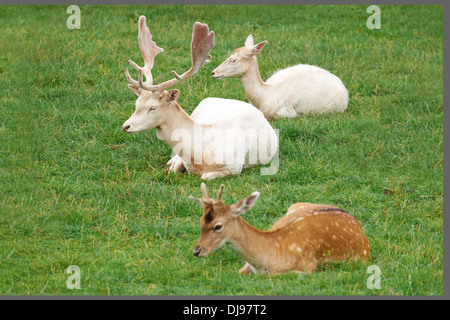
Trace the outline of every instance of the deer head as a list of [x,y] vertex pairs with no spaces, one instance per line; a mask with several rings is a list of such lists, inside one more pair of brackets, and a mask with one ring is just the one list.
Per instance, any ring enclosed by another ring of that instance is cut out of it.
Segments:
[[260,52],[267,43],[266,40],[262,42],[255,45],[252,35],[249,35],[246,40],[245,46],[237,49],[221,64],[217,68],[212,71],[212,76],[217,79],[235,77],[243,75],[249,68],[251,61],[255,60],[255,56]]
[[134,80],[126,67],[125,72],[126,77],[129,82],[128,87],[139,97],[136,101],[136,109],[132,116],[123,124],[123,131],[130,133],[134,133],[158,127],[170,116],[167,112],[167,107],[176,102],[180,92],[176,90],[165,91],[169,88],[195,75],[203,65],[210,62],[207,58],[214,45],[214,31],[209,32],[208,25],[197,22],[194,25],[191,46],[191,55],[192,65],[190,69],[181,75],[172,70],[173,77],[175,78],[153,86],[153,78],[151,72],[156,54],[165,51],[156,45],[147,26],[145,16],[139,17],[139,33],[138,37],[141,53],[144,60],[144,67],[139,66],[129,59],[129,63],[140,72],[138,80]]
[[189,197],[189,199],[196,201],[203,207],[203,215],[200,221],[201,227],[201,235],[193,251],[193,254],[198,257],[203,257],[225,244],[230,237],[237,231],[235,222],[239,215],[246,212],[252,208],[259,196],[259,192],[254,192],[249,196],[239,201],[232,205],[226,205],[221,198],[224,190],[224,184],[220,186],[216,200],[209,198],[207,193],[205,184],[202,182],[201,187],[203,197],[199,198]]

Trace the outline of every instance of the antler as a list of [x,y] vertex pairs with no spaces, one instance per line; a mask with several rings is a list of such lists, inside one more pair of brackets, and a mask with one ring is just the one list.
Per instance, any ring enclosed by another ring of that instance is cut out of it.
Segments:
[[[131,60],[127,60],[135,69],[139,71],[140,79],[142,78],[142,73],[146,78],[146,84],[151,85],[153,82],[153,78],[151,73],[154,63],[154,59],[157,54],[163,52],[164,50],[156,45],[156,43],[152,40],[152,36],[146,24],[146,20],[145,16],[140,16],[139,21],[139,30],[138,39],[141,52],[145,64],[144,67],[141,67]],[[128,80],[131,84],[135,86],[140,87],[140,82],[132,79],[129,73],[128,68],[126,68],[125,73]]]
[[[157,85],[152,85],[151,83],[143,82],[143,74],[148,78],[145,72],[145,68],[136,68],[139,72],[139,80],[137,81],[131,78],[131,77],[126,69],[126,74],[127,78],[130,83],[139,87],[142,89],[150,91],[162,91],[183,81],[195,75],[202,66],[210,62],[207,58],[211,56],[208,55],[214,46],[214,31],[209,32],[209,28],[207,24],[196,22],[193,28],[193,32],[191,44],[191,55],[192,65],[190,69],[181,75],[172,70],[172,73],[175,78]],[[151,60],[153,67],[153,59],[156,54],[160,52],[161,48],[157,47],[155,43],[151,41],[151,35],[150,37],[150,42],[152,42],[157,49]],[[140,47],[144,57],[144,51],[148,51],[155,52],[155,50],[147,49],[143,49]],[[143,42],[144,46],[147,46],[148,40],[147,42]],[[140,19],[140,31],[141,29],[141,17]],[[136,65],[130,61],[130,62],[134,67]],[[147,27],[148,35],[150,33]],[[145,24],[145,17],[144,22]]]
[[206,190],[206,186],[205,183],[201,183],[201,187],[202,193],[203,198],[205,199],[209,198],[208,194]]
[[222,195],[225,187],[224,184],[221,184],[219,189],[217,197],[217,201],[222,201]]
[[[192,200],[197,202],[203,205],[203,200],[205,199],[209,199],[208,193],[207,192],[205,183],[201,183],[202,197],[203,198],[198,198],[191,196],[188,197],[189,200]],[[221,185],[218,192],[217,199],[216,201],[223,201],[222,198],[223,193],[225,188],[224,184],[221,184]]]

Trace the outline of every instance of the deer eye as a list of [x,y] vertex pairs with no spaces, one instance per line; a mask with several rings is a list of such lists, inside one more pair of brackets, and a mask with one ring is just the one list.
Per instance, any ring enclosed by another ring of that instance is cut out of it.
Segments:
[[159,106],[153,106],[149,108],[148,111],[149,112],[156,110],[158,107]]
[[220,232],[223,228],[222,224],[216,224],[214,227],[214,232]]
[[236,59],[231,59],[230,57],[229,62],[230,63],[235,63],[236,61]]

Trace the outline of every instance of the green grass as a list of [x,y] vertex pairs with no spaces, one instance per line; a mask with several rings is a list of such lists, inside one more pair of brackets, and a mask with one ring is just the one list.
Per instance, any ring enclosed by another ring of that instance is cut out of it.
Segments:
[[[381,6],[381,30],[366,29],[367,6],[81,6],[81,30],[66,29],[67,6],[1,6],[0,12],[0,213],[0,295],[443,295],[443,6]],[[230,204],[258,189],[262,196],[244,218],[257,228],[268,229],[295,201],[335,204],[355,215],[361,222],[370,242],[372,255],[369,262],[344,262],[324,265],[311,275],[288,274],[279,276],[256,275],[242,276],[237,273],[244,262],[231,248],[222,248],[205,259],[194,258],[192,250],[200,233],[201,208],[186,199],[190,195],[199,196],[201,179],[197,175],[163,173],[172,151],[165,143],[156,139],[155,130],[131,136],[122,132],[121,125],[133,113],[135,95],[127,89],[124,69],[129,58],[142,64],[137,41],[137,18],[145,14],[155,42],[166,51],[157,57],[153,72],[156,83],[168,79],[172,69],[182,71],[190,66],[189,46],[193,22],[206,22],[216,33],[216,45],[212,52],[212,63],[201,70],[197,76],[178,86],[181,91],[180,104],[190,113],[201,100],[209,96],[247,100],[239,79],[214,80],[209,73],[251,34],[258,41],[269,40],[258,59],[264,80],[279,69],[299,63],[315,64],[329,70],[342,78],[350,93],[349,108],[345,113],[274,120],[271,124],[280,132],[280,166],[276,176],[260,176],[258,168],[246,170],[241,175],[207,182],[209,191],[214,194],[222,182],[227,187],[223,199]],[[81,290],[68,290],[65,271],[72,264],[81,268]],[[377,265],[382,272],[381,289],[371,290],[366,285],[369,265]]]

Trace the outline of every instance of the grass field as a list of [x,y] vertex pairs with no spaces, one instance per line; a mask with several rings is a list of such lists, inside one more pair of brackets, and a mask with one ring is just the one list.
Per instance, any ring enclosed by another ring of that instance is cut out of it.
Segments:
[[[0,295],[443,295],[443,6],[381,6],[381,29],[367,29],[367,6],[81,6],[81,30],[66,28],[67,6],[0,6]],[[328,263],[309,275],[289,274],[277,276],[258,275],[242,276],[237,272],[245,263],[233,250],[224,247],[203,260],[193,256],[192,251],[200,233],[201,208],[186,198],[201,195],[199,175],[164,174],[165,164],[170,158],[171,149],[156,137],[155,130],[135,135],[125,134],[120,127],[134,110],[135,95],[128,89],[124,72],[128,58],[142,65],[137,39],[137,19],[144,14],[154,39],[166,52],[157,56],[153,73],[156,83],[169,79],[171,70],[184,71],[190,66],[189,48],[192,26],[195,21],[206,22],[216,35],[211,64],[203,68],[197,76],[176,87],[182,92],[178,102],[189,114],[201,100],[209,96],[248,100],[238,79],[214,80],[209,73],[252,34],[257,42],[267,39],[269,43],[258,57],[262,78],[267,79],[274,71],[299,63],[315,64],[330,71],[342,79],[350,94],[349,108],[345,113],[274,120],[270,124],[280,132],[280,161],[277,175],[261,176],[258,167],[247,170],[240,175],[206,182],[211,194],[215,194],[222,182],[226,186],[224,201],[230,204],[256,191],[262,192],[260,198],[244,218],[257,228],[268,229],[295,202],[327,203],[342,207],[360,220],[372,246],[369,263],[357,262]],[[81,273],[81,289],[69,290],[66,285],[69,265],[79,266]],[[372,265],[378,266],[381,272],[381,289],[369,289],[367,268]]]

